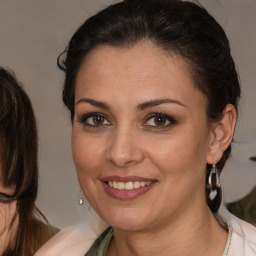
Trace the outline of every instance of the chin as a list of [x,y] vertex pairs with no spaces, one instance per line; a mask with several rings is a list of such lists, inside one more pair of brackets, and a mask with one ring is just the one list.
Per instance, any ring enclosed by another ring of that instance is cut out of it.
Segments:
[[126,231],[136,231],[146,229],[148,226],[150,221],[146,218],[147,215],[144,210],[140,209],[135,209],[123,208],[121,209],[117,209],[114,211],[105,212],[102,216],[103,219],[111,226],[116,229],[118,229]]

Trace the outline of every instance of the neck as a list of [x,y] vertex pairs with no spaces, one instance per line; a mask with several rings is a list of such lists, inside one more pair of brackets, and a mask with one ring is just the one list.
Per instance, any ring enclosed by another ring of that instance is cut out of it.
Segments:
[[221,256],[224,250],[227,238],[227,232],[219,224],[209,209],[206,207],[200,211],[194,212],[187,211],[188,214],[179,215],[179,217],[173,219],[167,223],[166,221],[161,225],[156,226],[146,230],[140,231],[125,231],[114,229],[114,238],[108,251],[108,256],[140,256],[144,255],[151,256],[164,255],[181,256],[179,255],[187,256],[194,255],[201,256],[205,255],[212,256]]

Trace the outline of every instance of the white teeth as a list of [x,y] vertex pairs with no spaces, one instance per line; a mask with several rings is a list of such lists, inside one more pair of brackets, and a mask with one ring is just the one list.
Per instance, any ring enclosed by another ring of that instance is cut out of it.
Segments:
[[133,185],[135,189],[136,188],[139,188],[140,186],[140,182],[139,181],[135,181]]
[[115,189],[122,190],[130,190],[135,189],[146,186],[151,184],[153,182],[144,182],[136,181],[132,182],[134,181],[124,182],[110,181],[109,180],[108,185],[111,187]]
[[124,189],[125,188],[125,184],[122,182],[117,182],[117,188],[120,189]]
[[125,190],[132,190],[133,188],[133,183],[134,182],[130,181],[124,184]]

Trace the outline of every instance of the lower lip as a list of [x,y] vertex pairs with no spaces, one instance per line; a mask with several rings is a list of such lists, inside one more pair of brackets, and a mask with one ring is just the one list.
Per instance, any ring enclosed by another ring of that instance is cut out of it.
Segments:
[[120,189],[122,190],[111,188],[107,183],[103,182],[102,181],[105,190],[107,194],[116,199],[123,200],[135,199],[148,191],[154,186],[156,182],[152,182],[152,183],[146,186],[130,190],[128,190]]

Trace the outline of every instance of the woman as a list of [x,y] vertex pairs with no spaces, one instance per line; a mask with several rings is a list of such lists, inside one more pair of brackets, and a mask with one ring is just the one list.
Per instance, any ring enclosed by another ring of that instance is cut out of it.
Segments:
[[232,217],[230,223],[218,214],[221,198],[220,174],[231,151],[231,144],[236,122],[240,87],[228,40],[222,28],[206,10],[193,3],[174,0],[126,0],[107,8],[87,20],[73,35],[65,52],[64,62],[59,59],[59,66],[66,74],[62,99],[70,111],[72,123],[72,145],[73,157],[81,189],[92,207],[109,226],[92,245],[84,244],[84,253],[75,255],[105,255],[109,256],[124,255],[208,255],[251,256],[256,254],[256,232],[253,227]]
[[[0,163],[0,255],[25,256],[33,255],[47,240],[57,233],[57,229],[49,225],[43,214],[36,208],[35,203],[38,187],[37,135],[36,123],[31,103],[28,97],[11,71],[0,67]],[[48,224],[44,224],[38,217],[42,217]]]

